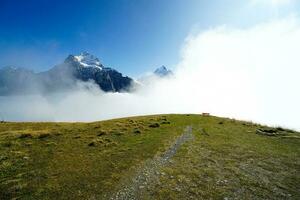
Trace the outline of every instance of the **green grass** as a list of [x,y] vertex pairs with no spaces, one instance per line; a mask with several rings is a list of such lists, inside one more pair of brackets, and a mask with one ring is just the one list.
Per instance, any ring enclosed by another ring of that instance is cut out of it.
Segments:
[[256,134],[257,128],[266,128],[256,124],[217,117],[205,117],[198,115],[161,115],[155,116],[136,117],[89,123],[0,123],[0,199],[104,199],[117,189],[120,182],[128,177],[146,161],[163,152],[182,132],[187,125],[192,125],[195,139],[185,144],[172,159],[172,163],[162,168],[165,175],[160,177],[159,182],[149,186],[145,199],[222,199],[226,198],[249,199],[300,199],[300,144],[299,133],[279,129],[285,134],[273,137]]

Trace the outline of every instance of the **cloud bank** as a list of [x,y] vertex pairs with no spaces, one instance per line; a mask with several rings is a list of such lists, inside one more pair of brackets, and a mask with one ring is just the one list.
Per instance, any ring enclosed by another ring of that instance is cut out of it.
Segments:
[[300,100],[299,86],[300,62],[298,55],[300,51],[300,25],[297,17],[289,17],[284,19],[268,22],[244,29],[232,28],[224,26],[217,27],[188,36],[181,51],[181,60],[176,67],[174,78],[162,79],[156,78],[138,89],[133,93],[103,93],[91,83],[81,83],[76,91],[67,93],[43,95],[7,97],[0,97],[0,117],[6,120],[15,121],[92,121],[136,115],[142,115],[164,113],[194,113],[209,112],[214,115],[230,117],[258,122],[273,125],[279,125],[300,130],[300,108],[299,104]]

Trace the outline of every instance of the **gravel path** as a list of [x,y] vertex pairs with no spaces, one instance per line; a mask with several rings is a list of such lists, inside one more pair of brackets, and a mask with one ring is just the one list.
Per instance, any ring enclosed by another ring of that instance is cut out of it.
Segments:
[[131,179],[125,183],[121,189],[111,196],[110,200],[132,200],[141,199],[141,194],[145,191],[147,187],[159,177],[160,173],[160,167],[166,165],[169,161],[176,153],[179,148],[183,144],[187,141],[193,139],[192,128],[193,127],[189,126],[184,130],[184,133],[176,139],[166,152],[163,153],[162,156],[153,158],[152,160],[147,161],[143,167],[137,171],[135,175]]

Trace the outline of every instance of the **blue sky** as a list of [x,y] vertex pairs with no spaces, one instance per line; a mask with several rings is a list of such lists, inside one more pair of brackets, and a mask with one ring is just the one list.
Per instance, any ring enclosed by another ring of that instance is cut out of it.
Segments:
[[[68,54],[77,54],[84,50],[97,55],[105,66],[113,67],[130,76],[137,76],[144,72],[153,70],[162,65],[172,68],[180,61],[180,51],[185,39],[190,33],[197,32],[225,24],[229,26],[246,27],[262,21],[273,19],[292,12],[296,14],[299,9],[298,2],[291,3],[292,0],[260,0],[272,3],[256,5],[257,0],[217,0],[213,1],[199,0],[94,0],[86,1],[66,0],[62,1],[50,0],[29,0],[25,1],[11,0],[0,0],[0,67],[10,65],[32,69],[36,71],[43,71],[63,61]],[[290,3],[280,6],[274,5],[285,1]]]

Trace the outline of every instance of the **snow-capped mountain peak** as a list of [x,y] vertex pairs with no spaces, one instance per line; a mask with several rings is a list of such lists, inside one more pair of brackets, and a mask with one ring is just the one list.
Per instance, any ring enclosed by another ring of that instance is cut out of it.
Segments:
[[154,74],[161,77],[172,75],[174,73],[172,71],[168,69],[163,65],[164,66],[162,66],[158,68],[154,71]]
[[83,52],[78,55],[74,56],[75,60],[75,61],[79,62],[81,66],[86,67],[94,67],[102,69],[103,67],[99,60],[96,56],[93,55],[88,53],[89,52]]

